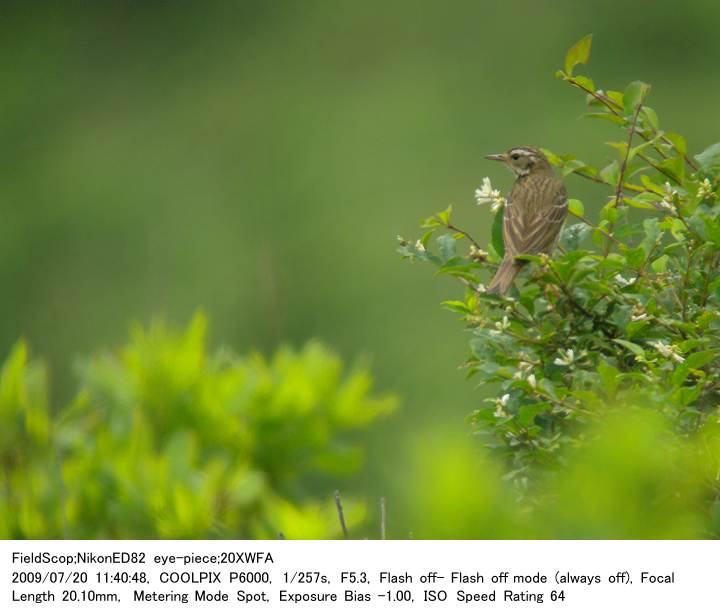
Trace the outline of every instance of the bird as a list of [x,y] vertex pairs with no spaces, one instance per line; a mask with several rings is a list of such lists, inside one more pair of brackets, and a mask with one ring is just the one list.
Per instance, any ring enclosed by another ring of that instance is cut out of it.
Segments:
[[551,254],[557,243],[568,209],[567,192],[562,180],[556,176],[548,159],[538,148],[528,146],[512,147],[501,154],[486,155],[486,159],[503,162],[515,175],[515,180],[506,200],[503,216],[503,234],[505,253],[501,263],[487,290],[500,295],[505,295],[519,272],[528,262],[516,259],[518,255]]

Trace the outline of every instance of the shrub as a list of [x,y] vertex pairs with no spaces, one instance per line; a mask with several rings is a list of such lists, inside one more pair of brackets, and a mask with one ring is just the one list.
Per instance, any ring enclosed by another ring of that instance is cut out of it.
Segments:
[[[416,243],[400,239],[399,253],[406,259],[430,263],[465,286],[465,296],[444,302],[445,307],[459,314],[470,336],[470,354],[465,367],[483,386],[494,385],[498,394],[483,401],[470,417],[475,431],[504,456],[510,468],[508,475],[522,492],[538,476],[557,471],[572,452],[587,440],[587,426],[605,420],[605,408],[627,406],[638,400],[667,418],[678,435],[697,435],[707,424],[718,422],[720,365],[720,201],[720,142],[691,157],[682,135],[661,129],[656,111],[647,104],[651,86],[636,80],[621,91],[599,89],[590,77],[575,72],[590,59],[590,35],[571,47],[558,77],[585,95],[588,118],[602,120],[621,136],[610,144],[616,155],[613,162],[600,170],[570,155],[544,151],[561,176],[572,174],[606,187],[610,197],[598,206],[596,220],[576,198],[569,201],[569,216],[556,254],[522,257],[531,262],[507,298],[486,292],[483,282],[490,278],[504,254],[502,235],[503,200],[487,178],[477,194],[480,202],[490,202],[496,211],[487,247],[454,224],[451,207],[422,221],[426,232]],[[713,482],[716,495],[720,487],[716,474]]]
[[[133,328],[131,342],[117,354],[101,354],[79,364],[80,392],[74,402],[52,419],[48,410],[45,372],[41,364],[28,362],[25,344],[17,344],[0,375],[0,417],[5,427],[1,451],[6,493],[0,508],[0,535],[4,538],[273,538],[280,532],[292,538],[321,538],[337,536],[339,529],[332,499],[314,497],[313,487],[324,478],[335,481],[360,469],[363,452],[355,437],[361,430],[395,407],[395,398],[372,394],[372,379],[364,369],[345,371],[339,358],[317,343],[308,343],[300,352],[283,347],[269,361],[255,353],[242,358],[225,349],[209,354],[205,344],[206,321],[197,315],[184,333],[176,333],[158,322],[149,329]],[[356,524],[363,518],[363,504],[347,501],[348,524]]]
[[676,434],[669,427],[670,420],[653,411],[625,404],[621,408],[606,408],[604,422],[596,422],[585,430],[586,446],[567,452],[565,464],[528,485],[523,499],[519,503],[514,485],[502,480],[503,472],[496,460],[471,439],[462,444],[436,433],[422,437],[421,445],[409,451],[408,456],[414,463],[413,476],[422,477],[422,482],[401,481],[402,504],[394,504],[390,531],[396,534],[400,528],[412,529],[413,537],[420,539],[694,539],[720,536],[720,505],[708,507],[716,492],[711,478],[717,474],[720,457],[720,426],[708,424],[697,436],[688,437]]

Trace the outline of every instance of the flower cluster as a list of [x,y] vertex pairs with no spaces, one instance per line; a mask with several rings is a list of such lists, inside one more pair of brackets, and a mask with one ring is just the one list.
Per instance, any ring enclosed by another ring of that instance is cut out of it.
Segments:
[[475,197],[477,205],[482,205],[490,203],[490,208],[493,213],[498,212],[505,204],[505,200],[501,195],[499,190],[493,188],[489,177],[484,177],[481,187],[475,190]]

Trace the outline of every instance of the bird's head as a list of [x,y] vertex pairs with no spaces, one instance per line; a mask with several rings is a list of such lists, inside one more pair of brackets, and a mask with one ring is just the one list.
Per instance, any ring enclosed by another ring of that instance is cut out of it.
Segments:
[[486,156],[487,159],[504,162],[516,177],[521,177],[526,176],[532,173],[552,171],[551,165],[545,156],[539,149],[528,146],[512,147],[501,154],[493,154]]

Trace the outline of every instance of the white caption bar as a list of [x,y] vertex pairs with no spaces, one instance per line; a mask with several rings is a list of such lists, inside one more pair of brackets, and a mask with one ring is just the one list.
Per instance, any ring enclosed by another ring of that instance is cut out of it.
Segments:
[[331,614],[343,613],[404,614],[607,614],[610,609],[621,615],[637,612],[715,614],[716,608],[718,543],[709,541],[174,541],[7,541],[0,543],[0,612],[4,614],[76,614],[102,611],[102,615],[188,613],[201,609],[204,614]]

